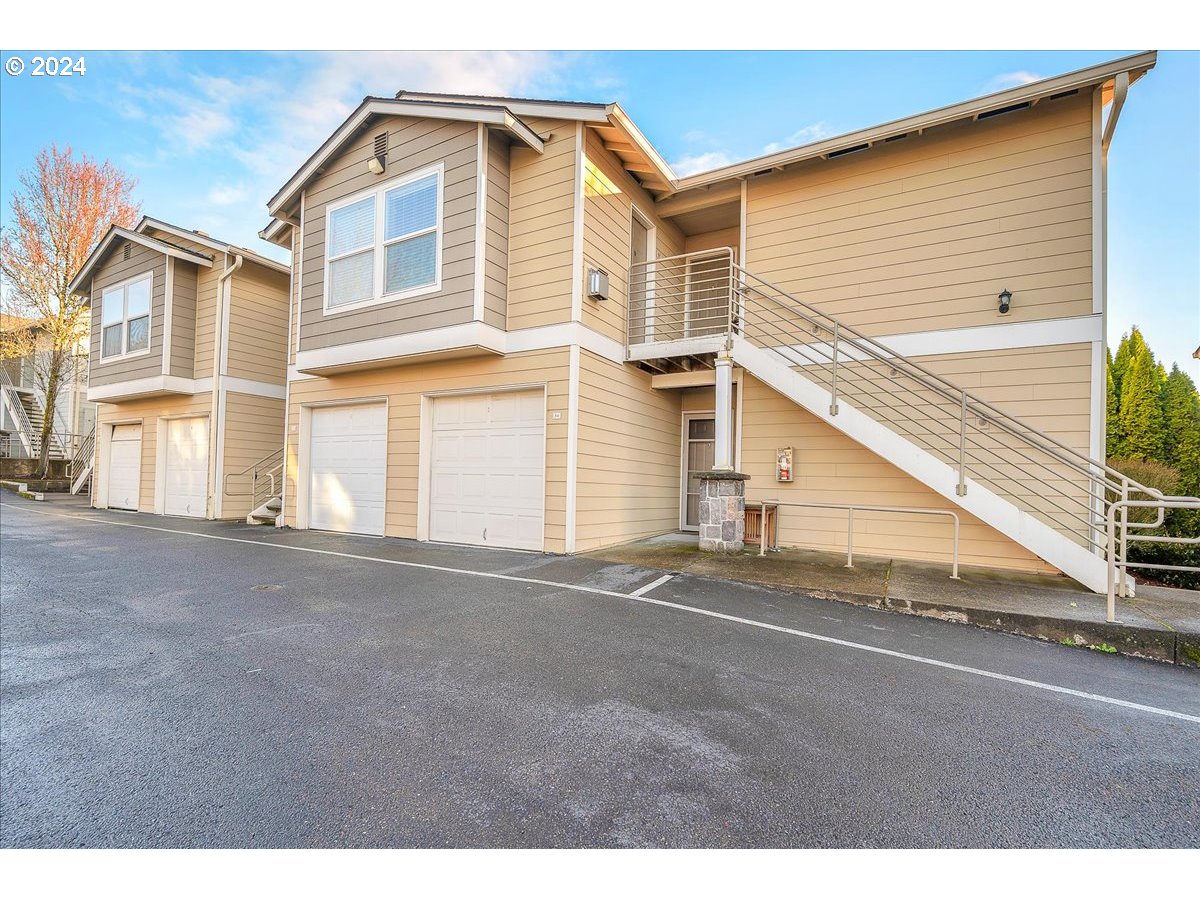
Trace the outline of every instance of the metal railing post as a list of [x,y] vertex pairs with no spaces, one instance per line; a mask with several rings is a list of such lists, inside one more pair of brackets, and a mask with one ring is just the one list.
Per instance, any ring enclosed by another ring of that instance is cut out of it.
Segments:
[[854,507],[850,507],[848,511],[848,528],[847,551],[847,559],[846,568],[853,568],[853,546],[854,524],[854,515],[855,511]]
[[1119,593],[1122,598],[1128,598],[1127,573],[1126,567],[1128,544],[1128,517],[1129,485],[1128,479],[1123,479],[1120,511],[1120,534],[1117,575]]
[[967,393],[963,389],[960,396],[960,411],[959,460],[958,471],[959,479],[956,490],[957,496],[965,496],[967,492],[965,466],[966,468],[966,439],[967,417]]
[[830,416],[838,415],[838,358],[839,344],[840,322],[835,322],[833,330],[832,353],[831,398],[829,410]]

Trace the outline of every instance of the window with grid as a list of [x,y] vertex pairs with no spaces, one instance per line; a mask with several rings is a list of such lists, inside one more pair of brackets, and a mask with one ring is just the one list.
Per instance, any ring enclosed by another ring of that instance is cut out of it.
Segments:
[[102,325],[101,358],[106,359],[144,352],[149,349],[150,337],[150,310],[152,287],[152,275],[148,273],[131,281],[102,290]]
[[399,298],[438,289],[439,280],[442,173],[440,167],[391,182],[373,193],[332,209],[328,216],[327,255],[328,265],[327,310]]

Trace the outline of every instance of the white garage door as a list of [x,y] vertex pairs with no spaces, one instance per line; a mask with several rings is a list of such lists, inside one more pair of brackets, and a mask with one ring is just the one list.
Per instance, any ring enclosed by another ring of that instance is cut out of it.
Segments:
[[166,515],[204,517],[206,513],[208,486],[208,420],[204,416],[182,419],[172,419],[167,422],[167,434],[164,511]]
[[387,418],[385,404],[314,408],[311,414],[309,528],[363,534],[382,535],[384,530],[386,442]]
[[543,546],[544,464],[544,396],[542,390],[438,398],[434,400],[431,460],[430,539],[440,541],[510,548],[540,550]]
[[108,496],[107,505],[111,508],[137,511],[140,488],[141,448],[141,424],[117,425],[113,427],[109,453]]

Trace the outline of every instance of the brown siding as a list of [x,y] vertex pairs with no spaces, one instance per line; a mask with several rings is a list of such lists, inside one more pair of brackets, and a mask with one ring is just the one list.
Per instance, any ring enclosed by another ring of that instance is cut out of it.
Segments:
[[[114,241],[105,261],[95,272],[92,281],[90,364],[89,384],[93,386],[108,385],[140,378],[162,375],[163,367],[163,337],[166,273],[166,255],[133,242]],[[103,289],[147,272],[153,272],[153,281],[151,303],[151,328],[149,353],[127,359],[121,358],[105,361],[100,357]],[[123,260],[123,248],[127,242],[131,249],[130,260]]]
[[648,374],[627,365],[614,364],[583,349],[580,354],[579,423],[577,480],[576,550],[585,551],[677,530],[680,517],[681,424],[680,391],[652,391]]
[[638,185],[592,130],[587,128],[584,188],[584,278],[588,268],[598,268],[608,273],[611,295],[609,300],[599,302],[583,297],[583,320],[586,325],[617,341],[625,343],[632,206],[636,206],[657,228],[657,256],[671,256],[683,252],[684,238],[675,226],[655,216],[653,199]]
[[381,369],[329,378],[301,379],[290,384],[287,443],[287,495],[286,524],[295,527],[300,409],[304,403],[386,397],[388,401],[387,498],[385,514],[385,535],[393,537],[415,538],[416,534],[420,428],[420,402],[422,393],[452,390],[471,390],[517,385],[546,384],[548,410],[564,412],[562,419],[546,421],[545,550],[562,553],[565,546],[566,448],[569,369],[566,348],[513,354],[500,358],[478,358]]
[[1089,93],[983,121],[959,123],[839,159],[813,162],[791,172],[749,181],[747,219],[747,269],[851,325],[877,335],[998,323],[995,296],[1006,286],[1017,298],[1004,323],[1091,314],[1092,108]]
[[[477,172],[477,127],[470,123],[391,117],[373,125],[328,164],[324,173],[306,190],[304,206],[302,323],[300,339],[302,350],[316,349],[391,335],[408,333],[467,322],[473,317],[473,283]],[[366,189],[386,186],[390,179],[440,162],[445,165],[442,246],[442,287],[439,292],[403,300],[384,302],[362,309],[324,315],[323,310],[327,205]],[[368,172],[365,164],[373,152],[374,137],[385,130],[389,133],[388,171],[381,178]]]
[[568,321],[571,316],[573,233],[574,220],[576,124],[571,121],[525,120],[537,134],[550,136],[541,155],[529,149],[514,144],[511,154],[509,265],[507,307],[508,328],[512,330]]
[[286,379],[286,361],[288,276],[251,263],[247,263],[232,276],[227,373],[232,376],[281,385]]
[[485,233],[486,242],[485,261],[485,302],[484,321],[502,330],[506,325],[509,231],[510,177],[510,149],[508,140],[496,133],[489,133],[487,149],[487,191]]
[[168,375],[186,378],[194,378],[197,284],[199,266],[175,258],[171,263],[173,281],[172,290],[171,345],[168,351]]

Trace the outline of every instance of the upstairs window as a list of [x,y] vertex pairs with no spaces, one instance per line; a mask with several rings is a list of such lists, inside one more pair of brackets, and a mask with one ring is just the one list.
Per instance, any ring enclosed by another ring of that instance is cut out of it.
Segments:
[[122,284],[104,289],[102,293],[102,311],[101,358],[106,359],[148,352],[150,342],[150,314],[152,287],[152,273],[147,273]]
[[441,165],[389,182],[365,196],[359,195],[331,208],[328,214],[326,311],[332,311],[426,294],[440,290],[441,236],[443,173]]

